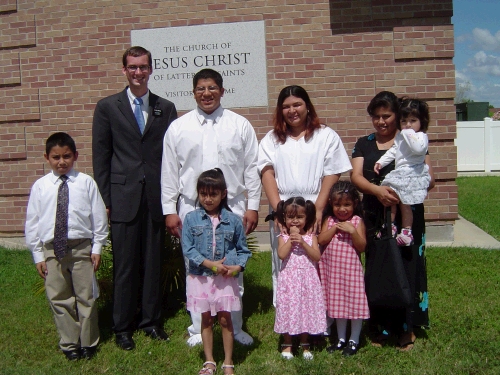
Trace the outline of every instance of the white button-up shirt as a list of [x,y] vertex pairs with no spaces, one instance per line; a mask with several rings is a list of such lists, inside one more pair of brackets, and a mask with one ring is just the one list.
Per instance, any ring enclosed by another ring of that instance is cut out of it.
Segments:
[[203,172],[203,127],[208,117],[214,120],[214,128],[217,139],[218,166],[223,172],[228,190],[228,205],[233,209],[231,202],[241,202],[246,192],[248,198],[247,203],[247,209],[258,211],[260,202],[261,190],[260,176],[257,169],[258,145],[255,131],[248,120],[237,114],[220,106],[209,116],[198,108],[184,115],[173,122],[169,127],[164,138],[161,176],[162,206],[164,215],[177,213],[176,205],[179,195],[193,202],[197,199],[196,185],[198,177]]
[[[73,169],[65,176],[69,176],[67,182],[69,190],[68,225],[68,240],[81,239],[92,239],[92,253],[101,255],[101,248],[106,243],[108,232],[108,220],[105,206],[96,184],[90,176]],[[25,228],[25,237],[28,248],[32,251],[34,262],[38,263],[45,260],[43,249],[43,244],[53,242],[57,204],[58,189],[61,181],[58,175],[51,172],[35,182],[31,190],[28,204]]]

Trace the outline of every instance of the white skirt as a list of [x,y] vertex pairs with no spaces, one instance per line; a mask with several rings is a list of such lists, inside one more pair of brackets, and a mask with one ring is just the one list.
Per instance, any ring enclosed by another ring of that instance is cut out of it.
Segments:
[[395,169],[388,174],[386,176],[380,185],[389,187],[394,190],[403,204],[408,205],[423,203],[427,195],[427,190],[430,183],[430,179],[429,168],[427,164],[423,163],[418,165],[404,166]]

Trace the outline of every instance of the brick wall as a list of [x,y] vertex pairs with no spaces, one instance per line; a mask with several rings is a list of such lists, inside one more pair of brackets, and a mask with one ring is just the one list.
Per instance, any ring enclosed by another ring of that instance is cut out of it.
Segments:
[[[234,110],[250,119],[260,139],[268,131],[278,92],[288,84],[300,84],[308,90],[323,122],[331,126],[341,135],[349,154],[357,138],[373,131],[366,111],[367,102],[381,89],[423,98],[429,101],[432,118],[429,131],[430,151],[438,184],[426,201],[426,218],[430,224],[451,223],[457,217],[456,150],[454,143],[456,129],[453,99],[455,94],[453,52],[452,0],[366,0],[344,1],[297,0],[279,1],[275,0],[219,1],[215,4],[191,0],[150,0],[140,3],[130,0],[105,0],[94,2],[71,0],[2,0],[0,7],[0,187],[0,235],[22,233],[29,189],[33,182],[48,171],[43,159],[44,141],[49,134],[56,131],[67,131],[75,138],[80,155],[76,168],[91,175],[91,127],[93,110],[98,99],[123,89],[126,83],[121,72],[121,55],[130,44],[130,29],[158,28],[229,22],[264,20],[266,27],[266,43],[269,102],[267,108],[240,108]],[[267,202],[264,196],[260,217],[265,215]],[[268,230],[262,219],[258,230]]]

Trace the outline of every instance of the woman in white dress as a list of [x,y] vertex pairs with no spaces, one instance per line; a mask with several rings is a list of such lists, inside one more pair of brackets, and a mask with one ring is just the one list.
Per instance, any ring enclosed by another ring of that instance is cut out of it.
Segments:
[[278,227],[278,223],[272,215],[277,208],[278,203],[293,196],[301,196],[305,199],[313,201],[316,207],[316,221],[312,229],[313,233],[317,233],[320,229],[323,210],[328,200],[328,193],[331,187],[340,177],[341,173],[351,170],[351,164],[342,142],[337,133],[326,125],[321,124],[313,105],[305,89],[299,86],[286,86],[279,94],[273,122],[273,127],[260,142],[258,166],[261,176],[264,189],[270,205],[271,217],[270,227],[272,254],[273,304],[276,305],[276,294],[277,280],[281,264],[280,260],[277,254],[277,237],[274,232]]

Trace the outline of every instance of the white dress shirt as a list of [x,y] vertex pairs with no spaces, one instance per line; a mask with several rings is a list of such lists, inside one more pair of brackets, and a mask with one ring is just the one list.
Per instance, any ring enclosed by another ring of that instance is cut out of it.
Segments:
[[133,95],[129,87],[128,86],[127,91],[127,95],[133,112],[134,112],[136,105],[133,101],[137,98],[141,98],[143,102],[141,106],[141,110],[143,115],[144,120],[144,124],[146,125],[148,120],[149,96],[149,91],[147,91],[147,93],[141,97],[137,97]]
[[325,176],[343,173],[352,169],[351,164],[340,137],[329,127],[323,125],[315,131],[307,143],[304,136],[297,140],[287,136],[285,143],[281,144],[275,136],[273,130],[269,131],[261,141],[259,147],[259,153],[258,168],[260,173],[267,166],[273,167],[280,197],[283,201],[294,196],[301,196],[305,199],[315,202],[320,191],[322,180]]
[[[92,239],[92,253],[100,255],[102,246],[106,243],[108,232],[108,220],[105,206],[95,182],[90,176],[73,169],[65,176],[69,176],[67,182],[69,190],[68,225],[68,240],[81,239]],[[35,181],[31,191],[28,204],[25,231],[26,244],[33,254],[34,263],[45,261],[43,250],[43,244],[53,242],[57,202],[58,190],[61,180],[53,171]]]
[[[261,190],[260,177],[257,168],[258,144],[255,132],[249,121],[242,116],[220,106],[212,114],[208,115],[198,108],[180,117],[171,124],[164,137],[162,167],[161,174],[162,208],[165,215],[177,213],[177,201],[179,196],[191,205],[197,198],[196,186],[198,177],[203,171],[203,139],[204,127],[207,117],[214,120],[213,126],[217,140],[217,149],[218,167],[223,171],[228,190],[228,203],[231,209],[240,202],[245,202],[245,192],[248,198],[247,203],[247,209],[258,211],[260,202]],[[235,213],[242,215],[241,211]]]

